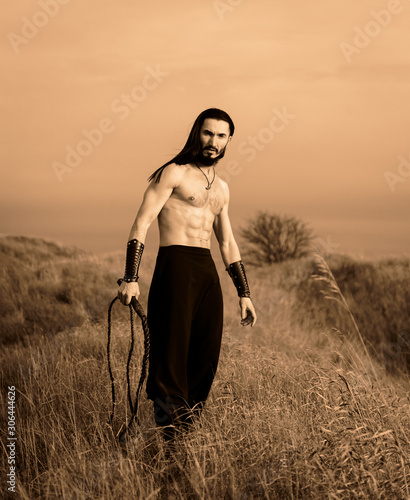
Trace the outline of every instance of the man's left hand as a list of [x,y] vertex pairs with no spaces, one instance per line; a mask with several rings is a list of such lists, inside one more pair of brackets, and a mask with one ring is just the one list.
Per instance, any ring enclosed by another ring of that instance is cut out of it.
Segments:
[[254,326],[256,322],[257,318],[256,312],[252,302],[250,298],[246,297],[240,297],[239,303],[241,311],[241,326],[247,326],[249,325]]

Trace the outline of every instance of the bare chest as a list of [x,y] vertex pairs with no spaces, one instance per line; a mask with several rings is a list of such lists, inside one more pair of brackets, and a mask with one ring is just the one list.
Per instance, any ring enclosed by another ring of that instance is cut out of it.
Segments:
[[223,207],[224,202],[222,189],[217,179],[216,178],[210,189],[206,189],[206,179],[188,179],[181,184],[174,192],[172,196],[182,201],[188,205],[202,209],[208,210],[215,215],[219,214]]

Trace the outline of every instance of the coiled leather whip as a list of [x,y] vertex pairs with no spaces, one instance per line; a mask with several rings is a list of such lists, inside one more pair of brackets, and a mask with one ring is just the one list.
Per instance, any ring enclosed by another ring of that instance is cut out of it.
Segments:
[[[123,437],[134,420],[139,424],[137,415],[139,399],[146,376],[150,347],[150,338],[147,318],[141,305],[135,297],[133,297],[129,306],[130,312],[131,340],[126,369],[127,387],[127,394],[131,415],[129,422],[119,436],[120,442]],[[144,352],[142,362],[141,372],[136,394],[135,403],[132,402],[131,389],[129,370],[134,347],[134,328],[133,309],[141,319],[144,336]],[[112,399],[112,409],[109,421],[111,425],[113,421],[116,401],[115,394],[115,382],[111,367],[111,316],[112,308],[118,297],[115,297],[111,302],[108,309],[108,326],[107,353],[108,369],[111,381]]]

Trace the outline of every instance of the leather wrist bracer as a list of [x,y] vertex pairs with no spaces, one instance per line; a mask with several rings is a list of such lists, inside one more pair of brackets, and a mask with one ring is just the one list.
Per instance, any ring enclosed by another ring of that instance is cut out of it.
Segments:
[[127,246],[126,261],[124,278],[120,281],[131,282],[137,282],[139,278],[138,273],[142,255],[144,248],[144,244],[135,239],[132,240],[128,241]]
[[226,270],[231,278],[237,290],[239,297],[246,297],[250,298],[250,291],[245,272],[244,266],[241,260],[230,264]]

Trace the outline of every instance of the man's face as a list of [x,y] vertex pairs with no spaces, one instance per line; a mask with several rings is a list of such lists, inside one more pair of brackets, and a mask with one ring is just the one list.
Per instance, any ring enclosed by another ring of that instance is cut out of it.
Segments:
[[217,161],[222,153],[223,154],[230,139],[230,129],[229,125],[226,121],[208,118],[204,120],[200,132],[201,153],[202,153],[204,159],[208,159],[209,163],[213,160]]

